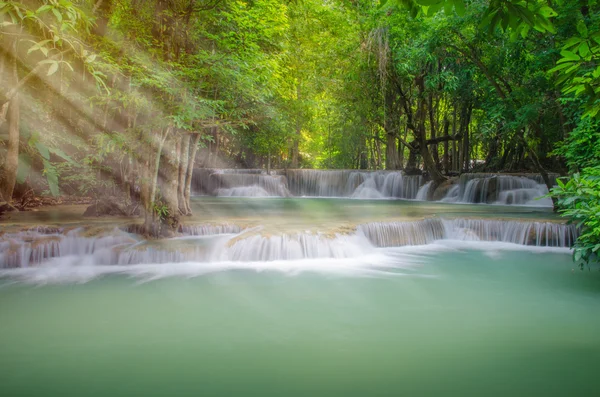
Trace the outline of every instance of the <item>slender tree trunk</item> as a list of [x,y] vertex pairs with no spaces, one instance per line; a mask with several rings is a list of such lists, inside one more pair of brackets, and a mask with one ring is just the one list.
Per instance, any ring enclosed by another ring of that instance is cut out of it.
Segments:
[[191,204],[190,206],[191,191],[191,187],[194,168],[196,155],[198,149],[198,145],[200,138],[200,134],[196,133],[190,140],[189,151],[189,159],[187,165],[186,179],[186,183],[184,195],[185,200],[186,212],[187,215],[192,215]]
[[[17,92],[10,100],[8,104],[7,120],[8,124],[8,139],[5,157],[0,176],[0,198],[4,199],[7,203],[11,204],[17,176],[19,149],[20,127],[20,106],[19,95]],[[15,55],[7,68],[8,72],[9,84],[13,87],[18,86],[18,74],[16,52],[15,48]],[[12,45],[16,46],[16,42]]]
[[405,125],[403,139],[399,139],[398,142],[398,157],[400,168],[400,169],[404,169],[405,145],[402,143],[407,141],[408,130]]
[[386,148],[386,169],[391,170],[397,170],[401,168],[398,153],[396,139],[396,135],[393,133],[386,134],[387,139]]
[[451,167],[453,171],[457,171],[459,172],[458,168],[458,164],[457,141],[456,137],[457,127],[457,108],[455,104],[453,111],[452,134],[455,139],[453,140],[452,145],[452,156]]
[[291,158],[290,167],[294,169],[298,168],[299,164],[299,144],[301,133],[301,125],[299,121],[296,121],[296,128],[294,136],[292,138]]
[[178,200],[179,210],[182,215],[187,215],[187,209],[185,195],[185,190],[187,185],[186,180],[189,158],[190,134],[186,134],[181,137],[179,161],[178,180]]
[[[449,172],[449,140],[445,140],[444,144],[443,165],[444,171],[447,175]],[[447,137],[449,136],[449,121],[446,117],[446,119],[444,119],[444,136]]]
[[469,105],[466,116],[464,124],[463,145],[464,167],[465,172],[469,172],[470,168],[470,146],[469,133],[470,121],[472,106]]
[[[433,96],[431,93],[429,96],[429,113],[430,135],[431,139],[435,139],[437,134],[436,133],[436,128],[437,128],[434,115],[434,103]],[[437,167],[439,168],[440,161],[439,158],[438,148],[437,144],[431,144],[431,151],[433,159]]]
[[393,102],[393,93],[391,89],[387,89],[385,96],[384,130],[386,135],[386,153],[385,168],[388,170],[395,170],[400,169],[396,139],[397,132],[396,132],[393,120],[394,111]]
[[161,192],[161,196],[167,211],[160,220],[161,224],[161,235],[169,235],[177,231],[180,223],[179,203],[178,196],[179,168],[179,152],[177,149],[177,143],[179,139],[174,133],[170,133],[173,129],[169,127],[167,134],[167,143],[163,148],[160,170]]
[[359,169],[363,170],[368,169],[368,150],[366,140],[363,136],[361,139],[361,144],[359,150]]
[[[156,150],[153,150],[152,144],[150,144],[148,156],[149,162],[147,163],[153,167],[148,169],[148,196],[145,204],[145,233],[154,236],[158,236],[160,232],[160,222],[156,222],[155,215],[156,190],[157,186],[160,163],[164,144],[170,130],[166,130],[158,139],[158,146]],[[154,154],[155,158],[152,158],[152,154]]]
[[416,118],[417,122],[417,137],[419,145],[419,149],[425,168],[429,174],[431,179],[433,182],[433,187],[436,187],[446,179],[440,172],[429,150],[427,143],[425,126],[426,112],[426,104],[424,82],[424,76],[418,76],[416,79],[416,84],[419,90],[419,95]]

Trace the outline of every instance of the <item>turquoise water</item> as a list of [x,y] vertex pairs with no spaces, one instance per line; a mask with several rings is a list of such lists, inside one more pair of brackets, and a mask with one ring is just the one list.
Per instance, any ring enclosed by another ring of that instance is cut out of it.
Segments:
[[209,272],[189,270],[206,264],[169,265],[178,276],[161,278],[157,268],[106,275],[82,284],[30,285],[8,277],[0,281],[0,396],[163,396],[168,395],[245,396],[532,396],[597,395],[596,376],[600,359],[600,272],[574,269],[567,251],[516,247],[499,243],[450,242],[430,246],[385,250],[387,261],[365,258],[354,261],[327,259],[298,263],[285,271],[213,269]]

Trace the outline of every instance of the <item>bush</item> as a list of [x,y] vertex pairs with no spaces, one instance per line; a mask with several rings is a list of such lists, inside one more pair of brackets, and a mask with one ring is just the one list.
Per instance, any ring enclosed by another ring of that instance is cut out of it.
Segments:
[[566,183],[560,180],[558,182],[558,186],[552,189],[550,195],[557,198],[557,204],[559,212],[564,216],[570,218],[571,222],[576,222],[581,231],[581,233],[574,246],[574,250],[573,255],[576,262],[580,261],[580,266],[582,267],[592,261],[597,261],[600,248],[600,166],[584,168],[581,173],[575,173]]

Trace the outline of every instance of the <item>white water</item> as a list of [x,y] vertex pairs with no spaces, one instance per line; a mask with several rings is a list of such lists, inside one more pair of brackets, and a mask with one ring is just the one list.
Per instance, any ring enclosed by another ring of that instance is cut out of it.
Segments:
[[446,202],[473,203],[482,203],[508,205],[524,205],[531,206],[552,207],[552,202],[550,198],[540,198],[548,193],[548,189],[541,179],[539,175],[518,176],[508,175],[484,174],[463,174],[460,179],[460,183],[451,187],[448,191],[446,195],[441,201]]
[[420,187],[415,198],[417,200],[423,201],[427,201],[429,193],[432,184],[432,180]]
[[245,231],[234,225],[211,225],[185,226],[180,230],[187,234],[181,237],[153,242],[147,242],[134,235],[116,229],[100,236],[87,236],[85,230],[77,229],[64,233],[59,230],[44,230],[34,229],[3,235],[0,239],[0,269],[55,266],[67,263],[79,263],[86,266],[121,266],[145,264],[168,264],[190,262],[207,263],[291,261],[314,259],[329,259],[344,260],[377,254],[380,248],[425,245],[447,240],[499,242],[524,246],[568,248],[577,236],[575,226],[549,222],[512,221],[471,219],[445,219],[434,218],[411,222],[367,223],[358,226],[355,233],[330,235],[310,233],[267,235],[256,229]]
[[210,169],[195,169],[193,178],[192,189],[197,194],[202,194],[233,197],[347,197],[359,199],[380,199],[397,198],[414,199],[423,181],[422,176],[406,176],[400,171],[366,171],[344,170],[307,170],[301,169],[273,171],[271,176],[260,170]]

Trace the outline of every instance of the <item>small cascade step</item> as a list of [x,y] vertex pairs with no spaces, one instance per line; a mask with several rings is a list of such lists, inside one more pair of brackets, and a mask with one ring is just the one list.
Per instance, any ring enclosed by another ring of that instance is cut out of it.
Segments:
[[56,228],[31,229],[14,233],[6,233],[0,236],[0,268],[18,268],[42,265],[63,258],[76,258],[79,263],[90,265],[125,265],[188,262],[295,260],[321,258],[351,258],[372,253],[377,248],[430,244],[438,240],[463,240],[500,242],[541,247],[553,247],[568,248],[573,244],[579,232],[573,225],[551,222],[477,219],[451,219],[431,218],[416,221],[367,223],[333,234],[308,232],[298,233],[269,234],[259,228],[245,229],[235,224],[207,225],[188,225],[180,227],[181,237],[163,240],[143,240],[140,236],[118,229],[106,230],[100,233],[94,233],[82,228],[66,231]]

